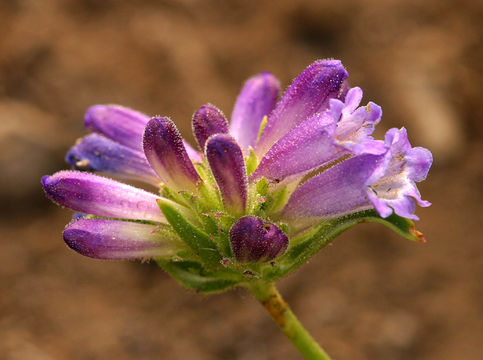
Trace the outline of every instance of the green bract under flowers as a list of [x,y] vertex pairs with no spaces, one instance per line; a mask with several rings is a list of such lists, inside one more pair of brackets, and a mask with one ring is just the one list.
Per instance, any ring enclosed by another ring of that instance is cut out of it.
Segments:
[[[346,70],[338,60],[316,61],[299,75],[277,102],[280,84],[272,74],[262,73],[251,78],[246,82],[236,102],[229,125],[222,112],[211,104],[204,105],[193,115],[193,130],[201,151],[196,151],[185,142],[169,118],[148,116],[116,105],[96,105],[87,111],[85,123],[91,134],[78,141],[65,158],[76,169],[42,177],[42,184],[48,197],[55,202],[79,212],[64,231],[64,239],[69,246],[83,255],[104,259],[154,258],[161,267],[188,288],[207,293],[263,282],[270,283],[290,273],[345,230],[361,222],[377,222],[389,227],[410,240],[424,241],[422,234],[415,230],[412,220],[416,220],[415,203],[425,207],[431,204],[421,198],[415,183],[425,179],[433,158],[427,149],[410,146],[405,129],[389,129],[383,142],[370,136],[382,115],[381,107],[371,102],[361,107],[362,89],[348,86]],[[90,172],[100,172],[120,178],[142,181],[153,186],[153,192],[145,191]]]

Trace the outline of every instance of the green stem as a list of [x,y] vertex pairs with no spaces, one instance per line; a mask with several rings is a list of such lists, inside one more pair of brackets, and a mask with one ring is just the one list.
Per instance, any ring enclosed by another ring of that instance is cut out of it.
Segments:
[[247,285],[249,289],[265,308],[275,322],[287,337],[306,359],[311,360],[330,360],[329,355],[323,350],[302,325],[291,310],[288,305],[283,299],[273,283],[259,282]]

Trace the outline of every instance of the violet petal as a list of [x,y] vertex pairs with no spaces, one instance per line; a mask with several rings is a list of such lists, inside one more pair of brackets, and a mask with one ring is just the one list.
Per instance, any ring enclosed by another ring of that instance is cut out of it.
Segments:
[[[143,147],[142,145],[144,128],[150,119],[147,115],[131,109],[118,105],[94,105],[88,109],[85,115],[85,127],[90,130],[118,143],[140,152],[143,152]],[[190,158],[194,161],[200,162],[201,158],[200,154],[185,142],[183,142]]]
[[296,219],[325,218],[333,218],[371,208],[375,208],[382,217],[387,217],[394,212],[398,215],[407,218],[419,220],[415,213],[415,202],[420,206],[424,207],[431,206],[430,202],[422,200],[419,192],[415,183],[425,178],[432,162],[431,152],[423,148],[412,148],[407,138],[406,129],[391,129],[386,133],[385,144],[387,153],[378,155],[366,154],[353,157],[329,169],[300,186],[292,195],[282,213],[282,218],[290,220]]
[[197,163],[201,163],[202,161],[202,159],[201,154],[192,147],[184,140],[183,139],[183,144],[185,148],[188,155],[192,162]]
[[292,130],[276,142],[264,156],[255,172],[249,179],[253,181],[263,176],[272,181],[280,181],[289,176],[296,174],[302,175],[315,168],[326,164],[346,155],[357,155],[365,153],[378,155],[387,151],[384,142],[375,140],[370,136],[381,117],[381,109],[376,104],[370,103],[365,107],[358,107],[362,97],[362,91],[358,88],[353,88],[348,91],[345,103],[335,99],[330,99],[330,109],[314,116]]
[[324,60],[315,62],[302,72],[293,82],[285,92],[273,111],[268,118],[267,124],[255,149],[259,156],[265,154],[272,145],[285,134],[315,114],[326,110],[329,106],[329,100],[335,98],[342,99],[345,86],[345,79],[349,76],[339,60]]
[[85,171],[98,171],[123,178],[137,180],[153,184],[159,184],[161,180],[152,169],[146,159],[144,154],[94,133],[87,136],[79,140],[69,151],[66,156],[65,160],[72,165],[75,169]]
[[143,146],[146,157],[151,166],[154,170],[163,180],[168,186],[178,190],[194,191],[197,185],[201,180],[192,163],[188,155],[180,134],[173,122],[170,119],[162,117],[155,117],[150,120],[146,126],[144,134]]
[[314,116],[291,131],[275,143],[275,145],[265,154],[256,170],[250,177],[250,182],[257,180],[263,176],[271,181],[279,182],[288,176],[306,171],[311,169],[335,158],[339,155],[343,154],[343,149],[334,145],[332,139],[336,126],[335,122],[328,113],[323,113]]
[[349,152],[356,155],[367,153],[377,155],[385,152],[386,147],[382,141],[374,140],[371,136],[382,115],[382,110],[377,104],[370,102],[365,106],[358,107],[362,98],[362,89],[355,87],[349,90],[346,96],[345,104],[336,99],[331,99],[330,102],[331,111],[342,107],[340,119],[337,123],[337,128],[335,134],[334,144],[335,144],[345,149]]
[[42,185],[45,191],[47,197],[59,205],[67,207],[78,212],[100,216],[127,219],[148,220],[162,222],[166,221],[156,202],[161,197],[143,190],[103,177],[88,173],[76,171],[60,171],[51,176],[46,176],[42,177]]
[[206,141],[210,136],[217,134],[224,134],[228,133],[228,124],[226,119],[222,112],[217,108],[211,104],[207,104],[202,106],[197,110],[193,116],[192,125],[194,134],[197,141],[199,145],[200,149],[204,150]]
[[426,207],[431,205],[431,203],[422,199],[415,183],[425,179],[430,167],[432,163],[432,156],[430,151],[420,147],[412,148],[407,137],[407,133],[405,128],[398,129],[392,128],[386,133],[385,142],[389,149],[387,156],[388,163],[384,170],[384,173],[377,176],[373,176],[368,184],[367,194],[374,206],[381,216],[386,217],[390,215],[393,211],[400,216],[416,220],[420,219],[414,213],[415,207],[414,200],[419,206]]
[[218,134],[209,138],[206,145],[206,156],[211,169],[221,193],[224,206],[227,211],[235,215],[240,215],[245,212],[247,197],[247,178],[245,165],[242,151],[236,142],[230,135]]
[[373,175],[377,168],[384,165],[385,155],[375,155],[367,154],[354,157],[334,166],[311,179],[299,187],[291,196],[281,216],[285,219],[294,219],[311,218],[328,219],[342,216],[359,211],[365,210],[373,207],[366,193],[366,184],[369,178]]
[[157,231],[157,227],[153,225],[143,224],[117,220],[95,219],[81,219],[68,225],[64,231],[63,235],[64,239],[68,246],[77,252],[85,256],[101,259],[126,259],[149,258],[159,258],[172,254],[169,244]]
[[231,118],[230,127],[230,133],[237,141],[243,151],[247,151],[249,146],[254,146],[258,136],[261,122],[264,116],[268,116],[273,109],[277,100],[280,89],[280,84],[277,78],[268,72],[263,72],[248,79],[244,85],[236,101]]
[[85,115],[85,127],[90,130],[137,151],[142,151],[142,136],[144,128],[150,118],[146,115],[128,108],[117,105],[96,105],[89,108]]

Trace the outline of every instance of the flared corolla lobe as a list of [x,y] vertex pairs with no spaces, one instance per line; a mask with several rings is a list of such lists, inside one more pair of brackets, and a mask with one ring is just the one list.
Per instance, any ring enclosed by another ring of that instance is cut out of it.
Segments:
[[174,123],[170,119],[162,117],[155,117],[150,120],[145,128],[143,142],[144,153],[149,163],[154,170],[168,186],[176,190],[195,191],[198,184],[201,180],[192,163],[188,155],[180,134]]
[[212,172],[218,185],[222,198],[225,209],[231,214],[240,216],[245,212],[247,201],[247,178],[245,165],[242,151],[234,139],[229,135],[218,134],[209,138],[206,145],[206,156]]
[[315,62],[311,65],[299,75],[285,92],[273,111],[268,118],[267,124],[255,149],[259,156],[265,154],[272,145],[279,139],[291,130],[315,114],[326,110],[329,106],[329,99],[343,99],[344,95],[345,83],[348,74],[339,60],[323,60]]
[[80,219],[68,225],[63,234],[64,240],[70,248],[85,256],[101,259],[127,259],[150,258],[158,258],[172,254],[169,244],[158,231],[157,226],[124,221],[100,219]]
[[389,148],[387,156],[388,161],[383,173],[380,172],[371,178],[371,181],[367,185],[367,194],[376,209],[382,217],[388,217],[393,211],[400,216],[416,220],[420,219],[414,214],[415,208],[415,202],[422,207],[429,207],[431,203],[422,199],[415,183],[425,179],[432,163],[432,155],[430,151],[421,147],[416,147],[412,148],[407,137],[407,133],[405,128],[398,129],[394,128],[386,132],[385,140],[386,146]]
[[208,104],[200,107],[193,116],[192,124],[193,132],[201,150],[204,151],[206,141],[210,136],[218,134],[224,134],[228,133],[228,124],[226,119],[221,110],[210,104]]
[[335,99],[330,99],[330,111],[337,122],[337,126],[333,143],[344,150],[348,154],[356,155],[365,154],[372,154],[377,155],[385,152],[385,146],[383,141],[375,140],[371,136],[375,129],[375,126],[380,122],[382,114],[382,108],[371,101],[365,106],[359,106],[362,99],[363,93],[359,87],[353,87],[346,93],[345,103]]
[[245,83],[236,101],[231,118],[230,127],[230,133],[237,141],[244,152],[248,150],[249,146],[254,146],[258,137],[261,123],[263,118],[269,115],[273,109],[277,100],[280,89],[280,83],[277,78],[268,72],[264,72],[250,78]]
[[144,153],[138,151],[110,140],[100,135],[93,133],[81,139],[70,149],[65,158],[66,162],[70,163],[75,170],[101,172],[122,178],[137,180],[156,185],[160,183],[160,179],[152,169],[145,157]]
[[232,227],[230,231],[230,239],[232,250],[236,260],[240,262],[259,262],[272,260],[284,253],[288,245],[288,238],[275,224],[268,223],[257,217],[253,216],[245,216],[238,220]]
[[82,213],[106,217],[142,220],[148,220],[162,222],[166,221],[155,200],[161,199],[161,197],[143,190],[103,177],[87,173],[75,171],[61,171],[51,176],[46,176],[42,177],[42,185],[48,198],[60,205]]

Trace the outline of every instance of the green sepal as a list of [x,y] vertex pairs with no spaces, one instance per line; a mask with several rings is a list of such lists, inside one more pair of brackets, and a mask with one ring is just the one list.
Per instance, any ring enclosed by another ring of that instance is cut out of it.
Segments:
[[243,277],[237,272],[227,269],[214,272],[207,271],[200,263],[193,261],[188,261],[158,260],[158,265],[161,267],[173,277],[186,287],[193,290],[204,293],[214,293],[223,291],[233,287],[243,281]]
[[263,132],[268,122],[268,116],[265,115],[262,119],[261,124],[260,122],[259,132],[257,138],[257,142],[261,137]]
[[297,268],[305,262],[322,248],[329,244],[332,240],[346,230],[360,223],[373,222],[380,223],[388,227],[407,239],[414,241],[425,242],[424,236],[420,232],[416,230],[412,221],[394,214],[386,218],[382,218],[375,210],[367,210],[336,219],[324,222],[315,226],[310,230],[291,240],[291,245],[285,254],[276,260],[276,266],[270,267],[265,267],[262,272],[262,278],[267,281],[274,281],[286,275]]
[[250,176],[256,169],[258,165],[258,160],[254,150],[250,145],[249,150],[249,155],[246,159],[246,166],[247,176]]
[[170,224],[182,239],[202,260],[205,264],[213,266],[219,264],[221,257],[214,241],[212,241],[208,235],[192,224],[184,217],[172,206],[166,202],[158,199],[158,204],[162,212]]
[[287,190],[287,187],[283,187],[279,189],[278,189],[272,193],[272,195],[268,197],[267,204],[266,212],[269,213],[274,213],[281,210],[288,200],[290,195]]

